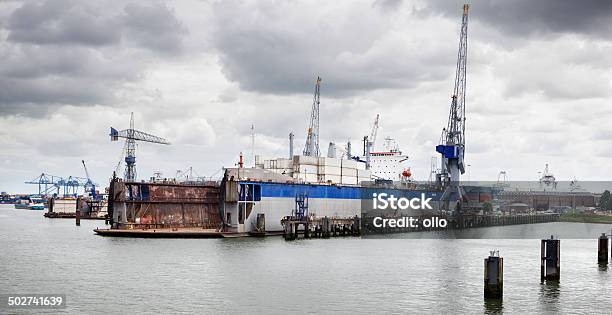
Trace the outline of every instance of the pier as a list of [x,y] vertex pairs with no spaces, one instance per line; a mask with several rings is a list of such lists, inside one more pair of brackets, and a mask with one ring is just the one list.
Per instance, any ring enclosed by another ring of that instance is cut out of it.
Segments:
[[316,218],[303,218],[292,216],[288,216],[281,220],[281,223],[283,227],[283,237],[287,240],[292,240],[296,239],[301,235],[305,238],[325,238],[341,236],[359,236],[361,233],[361,219],[357,216],[350,218],[332,218],[328,217]]
[[373,226],[373,217],[368,217],[364,218],[362,228],[364,234],[378,234],[401,233],[439,230],[458,229],[462,229],[497,226],[542,223],[555,222],[559,220],[559,214],[542,214],[520,215],[502,215],[500,216],[494,215],[466,214],[462,214],[457,216],[445,215],[432,215],[412,216],[417,220],[421,221],[435,217],[448,221],[448,227],[425,227],[421,225],[414,227],[409,226],[403,227],[385,227],[381,228]]

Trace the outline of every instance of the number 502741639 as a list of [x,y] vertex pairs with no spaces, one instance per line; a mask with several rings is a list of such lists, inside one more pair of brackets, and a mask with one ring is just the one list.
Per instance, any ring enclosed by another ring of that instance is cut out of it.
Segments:
[[66,306],[66,296],[62,294],[4,294],[0,296],[1,303],[0,308],[62,308]]

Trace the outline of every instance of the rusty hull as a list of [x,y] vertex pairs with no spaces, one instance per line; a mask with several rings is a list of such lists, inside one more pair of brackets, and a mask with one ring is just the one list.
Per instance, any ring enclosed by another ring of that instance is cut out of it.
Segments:
[[190,228],[217,229],[221,226],[220,203],[220,186],[213,184],[184,184],[172,182],[125,182],[120,179],[114,179],[111,183],[109,198],[109,214],[113,219],[111,225],[113,229],[145,229],[168,228]]

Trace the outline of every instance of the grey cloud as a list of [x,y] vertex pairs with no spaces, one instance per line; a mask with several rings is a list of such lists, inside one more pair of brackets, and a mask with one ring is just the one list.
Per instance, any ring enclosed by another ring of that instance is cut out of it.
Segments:
[[174,14],[167,6],[155,2],[144,5],[139,3],[130,3],[125,6],[122,12],[117,12],[110,8],[96,6],[92,1],[88,3],[69,0],[56,1],[29,2],[14,11],[6,24],[9,41],[41,45],[56,45],[75,44],[93,47],[115,45],[123,38],[125,45],[141,47],[161,52],[175,52],[180,50],[182,43],[182,36],[186,31]]
[[112,18],[102,17],[92,8],[74,1],[48,1],[44,2],[28,2],[18,9],[11,15],[6,26],[9,32],[8,41],[21,42],[41,45],[50,44],[58,45],[65,44],[79,44],[91,46],[109,45],[117,42],[120,38],[120,29],[116,27],[116,22]]
[[376,0],[373,4],[374,7],[378,7],[385,11],[390,11],[398,9],[402,4],[403,0]]
[[114,3],[102,8],[99,3],[66,0],[26,2],[11,13],[5,23],[0,24],[6,33],[6,41],[0,44],[0,55],[3,59],[0,69],[0,115],[13,114],[32,116],[46,115],[54,107],[65,105],[89,106],[99,104],[111,104],[116,101],[124,84],[142,79],[145,70],[159,58],[181,53],[182,43],[186,30],[169,8],[161,3],[129,4]]
[[[374,10],[371,5],[355,5],[341,15],[328,15],[318,12],[318,6],[302,8],[289,2],[275,8],[267,3],[233,4],[224,3],[214,7],[215,25],[213,37],[224,73],[229,80],[237,82],[243,90],[276,94],[311,93],[315,77],[319,74],[323,79],[321,94],[344,97],[363,91],[390,88],[412,88],[425,81],[445,79],[452,72],[455,43],[443,40],[433,41],[417,30],[394,30],[387,14]],[[416,35],[410,41],[405,38],[411,35]]]
[[182,37],[186,32],[186,30],[170,9],[164,5],[156,5],[156,6],[136,4],[130,3],[124,9],[126,14],[122,21],[126,27],[126,34],[129,39],[142,46],[150,49],[168,53],[174,53],[180,51],[182,44]]
[[[589,0],[585,1],[565,0],[515,0],[511,1],[499,0],[471,0],[470,19],[482,22],[508,35],[524,37],[530,36],[541,37],[554,36],[563,33],[574,33],[601,38],[611,39],[612,29],[612,1],[604,0]],[[461,5],[464,1],[428,0],[426,12],[440,12],[451,17],[456,17],[461,11]]]

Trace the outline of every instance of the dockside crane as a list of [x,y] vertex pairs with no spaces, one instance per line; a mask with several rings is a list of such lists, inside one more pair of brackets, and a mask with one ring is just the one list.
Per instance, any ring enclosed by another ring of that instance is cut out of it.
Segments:
[[465,173],[465,166],[464,162],[465,152],[465,124],[466,78],[467,54],[467,40],[469,4],[463,4],[463,11],[459,44],[459,49],[457,57],[456,72],[454,87],[448,119],[447,127],[443,129],[439,145],[436,146],[436,151],[441,154],[441,169],[440,179],[446,188],[440,200],[445,202],[447,210],[451,210],[448,206],[449,200],[458,200],[459,204],[455,207],[460,209],[460,203],[465,195],[459,185],[460,175]]
[[52,175],[43,173],[41,175],[29,181],[23,182],[26,184],[31,184],[38,185],[39,195],[41,196],[46,195],[55,190],[59,196],[59,190],[64,180],[62,177]]
[[125,149],[125,156],[124,160],[126,164],[124,176],[125,181],[134,181],[136,178],[136,158],[135,153],[137,144],[136,141],[140,141],[167,145],[171,144],[166,139],[159,137],[140,131],[134,129],[134,116],[131,112],[130,127],[129,129],[119,131],[112,127],[110,129],[110,133],[111,141],[116,141],[120,138],[126,138]]
[[90,176],[84,160],[82,160],[82,162],[85,172],[86,176],[84,186],[85,193],[89,192],[91,196],[93,199],[97,199],[98,197],[96,192],[96,188],[97,184],[92,180]]
[[364,137],[364,155],[366,159],[366,168],[369,169],[370,167],[370,156],[375,144],[379,126],[379,114],[377,114],[374,123],[369,137]]
[[310,156],[317,157],[320,155],[319,146],[319,116],[320,94],[320,88],[321,78],[317,77],[315,87],[312,107],[311,114],[310,123],[307,135],[306,143],[303,152],[303,156]]
[[31,184],[38,185],[38,194],[41,196],[46,196],[53,193],[54,190],[56,195],[60,195],[60,189],[63,189],[63,196],[73,196],[77,195],[79,187],[83,185],[85,178],[70,176],[66,178],[45,173],[42,173],[41,175],[29,181],[23,182],[26,184]]

